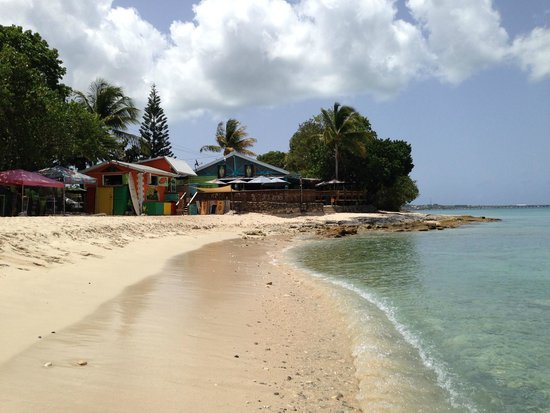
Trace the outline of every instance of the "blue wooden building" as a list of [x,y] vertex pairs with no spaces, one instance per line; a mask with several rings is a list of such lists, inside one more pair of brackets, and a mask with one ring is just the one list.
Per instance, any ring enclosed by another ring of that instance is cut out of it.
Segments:
[[217,180],[228,182],[239,179],[247,181],[259,177],[278,178],[283,180],[289,175],[288,171],[260,161],[251,157],[242,154],[237,152],[232,152],[207,164],[199,166],[195,171],[202,182]]

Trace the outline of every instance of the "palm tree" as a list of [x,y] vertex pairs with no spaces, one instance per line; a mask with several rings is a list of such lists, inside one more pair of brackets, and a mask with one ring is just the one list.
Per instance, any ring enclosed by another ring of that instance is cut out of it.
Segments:
[[139,137],[130,133],[126,132],[129,125],[139,123],[139,109],[136,108],[132,99],[125,95],[122,88],[111,84],[101,78],[99,78],[90,84],[87,94],[77,91],[74,92],[75,101],[84,106],[88,111],[97,115],[111,134],[115,136],[121,145],[123,149],[130,143],[135,145],[139,143]]
[[322,118],[324,129],[321,136],[329,147],[333,147],[335,159],[335,179],[338,180],[339,176],[339,165],[340,149],[344,148],[352,150],[364,156],[366,150],[364,142],[367,133],[362,125],[360,114],[353,108],[349,106],[342,106],[336,101],[332,110],[321,109]]
[[216,139],[218,145],[206,145],[201,147],[200,152],[206,151],[217,152],[223,151],[224,156],[234,151],[251,156],[255,156],[255,153],[247,149],[257,142],[256,138],[248,137],[245,126],[240,125],[240,122],[234,119],[229,119],[224,127],[223,122],[220,122],[217,127],[215,140]]

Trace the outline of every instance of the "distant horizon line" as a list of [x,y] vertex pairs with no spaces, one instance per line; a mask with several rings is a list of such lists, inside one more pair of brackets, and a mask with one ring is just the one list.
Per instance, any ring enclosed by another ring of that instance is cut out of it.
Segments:
[[405,208],[418,209],[475,209],[498,208],[550,208],[550,204],[525,204],[521,203],[515,204],[445,204],[431,203],[429,204],[408,204],[404,206]]

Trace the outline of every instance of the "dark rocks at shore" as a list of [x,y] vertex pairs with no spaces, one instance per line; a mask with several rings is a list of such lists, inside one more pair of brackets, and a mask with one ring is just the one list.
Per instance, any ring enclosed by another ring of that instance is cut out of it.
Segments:
[[317,235],[330,238],[337,238],[355,234],[373,231],[394,232],[404,232],[442,230],[469,224],[500,221],[499,219],[469,216],[468,215],[454,216],[422,214],[392,213],[388,213],[387,215],[374,217],[361,217],[346,221],[328,221],[324,224],[319,224],[305,228],[301,227],[298,231],[305,232],[314,228]]
[[349,235],[353,235],[357,234],[358,226],[346,225],[341,226],[337,225],[335,226],[327,226],[318,230],[317,234],[325,237],[334,238],[338,238],[343,237]]

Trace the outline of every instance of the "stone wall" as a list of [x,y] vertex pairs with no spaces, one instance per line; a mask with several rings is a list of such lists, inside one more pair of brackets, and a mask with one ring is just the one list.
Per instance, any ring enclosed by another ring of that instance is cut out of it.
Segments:
[[263,201],[261,202],[245,202],[235,201],[231,203],[231,209],[236,211],[238,213],[242,213],[253,212],[277,215],[285,215],[307,213],[323,214],[323,203],[302,203],[304,204],[296,203],[274,202]]
[[376,208],[372,205],[351,205],[345,206],[333,205],[334,212],[339,212],[360,213],[372,213],[376,211]]

